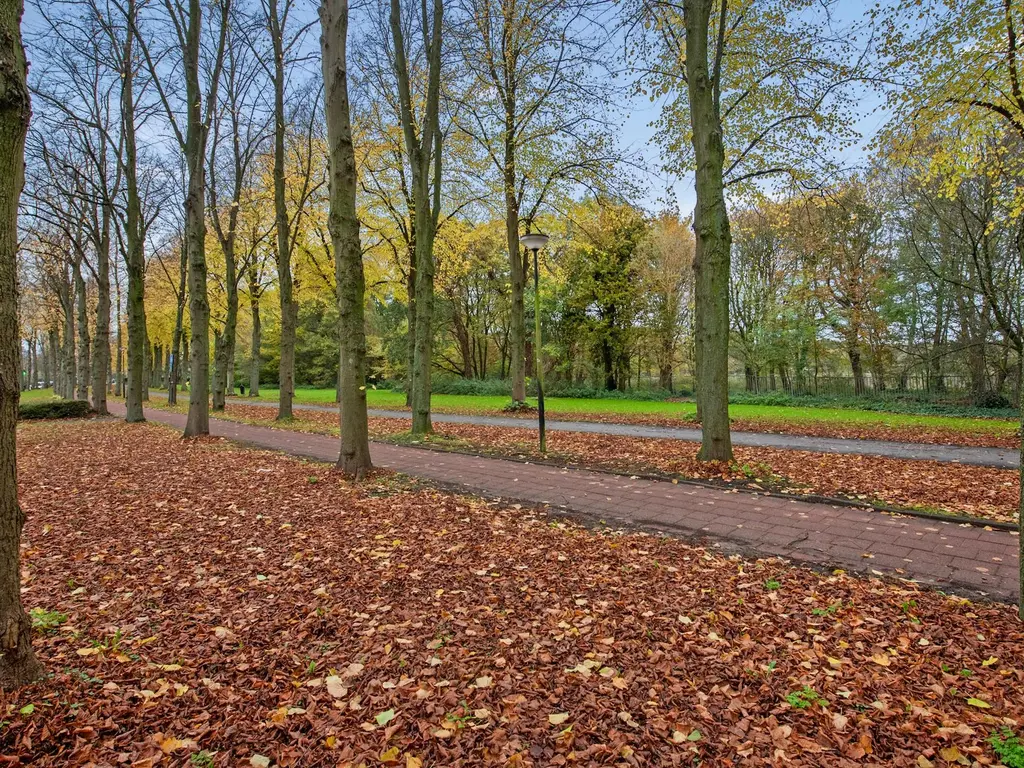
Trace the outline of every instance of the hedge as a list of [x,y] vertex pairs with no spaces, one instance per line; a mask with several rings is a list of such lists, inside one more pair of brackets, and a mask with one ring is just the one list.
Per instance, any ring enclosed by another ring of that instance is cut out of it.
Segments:
[[87,417],[93,412],[89,402],[82,400],[52,400],[54,401],[30,403],[19,405],[19,419],[25,420],[46,419],[81,418]]

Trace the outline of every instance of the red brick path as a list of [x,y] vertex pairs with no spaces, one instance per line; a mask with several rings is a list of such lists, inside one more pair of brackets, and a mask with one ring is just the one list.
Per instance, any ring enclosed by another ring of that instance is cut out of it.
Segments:
[[[912,517],[895,517],[882,513],[762,495],[620,476],[611,474],[375,443],[371,444],[374,464],[485,496],[544,504],[609,524],[641,525],[690,539],[705,539],[723,550],[785,557],[797,562],[909,579],[941,588],[1008,601],[1017,600],[1019,559],[1017,534]],[[337,438],[249,425],[211,418],[212,435],[318,460],[335,461],[339,448]],[[185,415],[157,409],[146,409],[146,419],[183,429]],[[123,415],[123,404],[109,403],[112,413]]]

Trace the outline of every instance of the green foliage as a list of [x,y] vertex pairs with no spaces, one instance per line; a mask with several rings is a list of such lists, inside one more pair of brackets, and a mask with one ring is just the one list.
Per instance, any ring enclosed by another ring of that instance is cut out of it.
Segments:
[[807,709],[818,703],[824,703],[825,700],[813,689],[805,685],[802,689],[787,694],[785,698],[786,702],[796,709]]
[[190,758],[190,764],[195,768],[213,768],[214,764],[214,755],[205,749],[199,752],[192,754]]
[[781,582],[775,579],[769,579],[764,582],[764,586],[766,590],[771,591],[779,590],[782,587]]
[[33,628],[45,632],[56,630],[60,626],[67,621],[68,616],[59,612],[36,607],[31,609],[29,613]]
[[93,413],[91,406],[86,400],[55,400],[25,404],[19,406],[19,419],[26,420],[77,418],[84,418]]
[[1001,762],[1008,768],[1024,768],[1024,744],[1016,734],[1008,727],[1003,727],[999,734],[990,735],[989,744]]

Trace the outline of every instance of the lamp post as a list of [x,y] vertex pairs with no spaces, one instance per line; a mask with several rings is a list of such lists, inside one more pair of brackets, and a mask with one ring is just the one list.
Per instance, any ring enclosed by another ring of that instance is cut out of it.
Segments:
[[534,281],[534,288],[535,340],[534,344],[535,360],[535,375],[538,393],[538,417],[540,450],[541,454],[546,454],[546,443],[545,420],[541,350],[541,332],[538,251],[547,244],[549,237],[541,233],[527,233],[520,238],[520,242],[533,253]]

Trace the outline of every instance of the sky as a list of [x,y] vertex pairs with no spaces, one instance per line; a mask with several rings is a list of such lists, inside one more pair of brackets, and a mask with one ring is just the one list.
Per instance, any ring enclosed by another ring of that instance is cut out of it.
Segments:
[[[660,114],[663,100],[654,103],[645,95],[629,93],[621,109],[618,139],[620,149],[631,155],[638,155],[645,170],[640,176],[645,192],[639,203],[648,211],[656,211],[673,204],[685,215],[692,211],[695,200],[695,194],[692,173],[680,178],[664,172],[665,159],[661,148],[655,142],[653,124]],[[852,93],[855,102],[855,127],[862,137],[860,144],[846,151],[839,156],[843,163],[851,167],[864,166],[868,156],[868,144],[887,119],[881,96],[867,87],[856,87]],[[869,4],[862,0],[843,0],[835,5],[833,19],[840,26],[852,24],[864,17]],[[42,22],[32,0],[26,6],[23,23],[26,39],[30,39],[33,31],[41,28]],[[306,0],[301,10],[302,15],[314,19],[316,0]],[[628,86],[629,76],[624,73],[618,76],[618,85]],[[318,33],[314,28],[310,41],[315,48]],[[29,46],[29,57],[32,61],[38,54]]]

